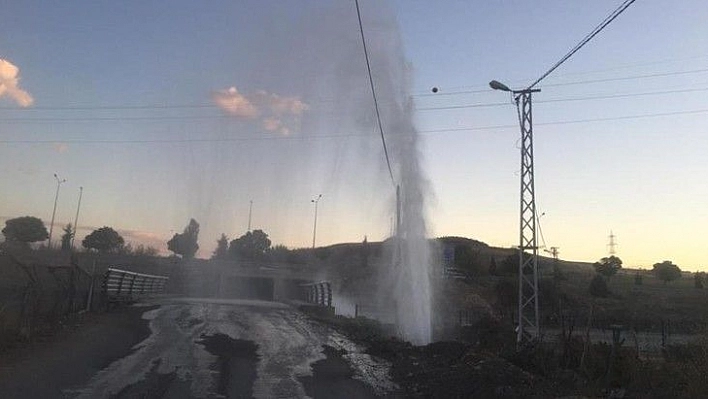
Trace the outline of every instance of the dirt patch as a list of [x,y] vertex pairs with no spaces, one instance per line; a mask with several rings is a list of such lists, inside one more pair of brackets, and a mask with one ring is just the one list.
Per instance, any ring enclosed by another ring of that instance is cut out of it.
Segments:
[[160,359],[154,362],[150,372],[146,375],[144,379],[134,384],[127,386],[118,393],[109,397],[112,399],[144,398],[160,398],[189,399],[193,398],[190,393],[190,381],[184,381],[177,377],[177,373],[173,372],[165,374],[161,374],[156,371],[160,364]]
[[355,373],[346,360],[341,357],[347,352],[337,350],[331,346],[323,345],[323,353],[327,358],[317,361],[311,365],[313,375],[299,378],[303,385],[307,394],[315,399],[322,398],[349,398],[353,399],[364,398],[373,398],[377,397],[371,387],[361,381],[352,378]]
[[114,361],[131,353],[133,346],[150,336],[149,321],[142,319],[142,314],[156,307],[128,307],[98,315],[90,315],[82,320],[52,336],[46,337],[41,341],[21,345],[4,352],[0,358],[0,391],[4,397],[64,397],[63,391],[82,385],[89,381],[91,377]]
[[391,396],[437,398],[469,397],[522,398],[538,398],[553,397],[555,392],[552,386],[543,378],[525,371],[498,355],[480,351],[473,345],[460,342],[438,342],[423,346],[416,346],[391,336],[376,321],[364,319],[351,319],[338,316],[327,317],[318,313],[312,317],[330,325],[357,342],[367,347],[367,354],[390,361],[391,365],[390,375],[393,381],[400,386],[400,392],[391,393]]

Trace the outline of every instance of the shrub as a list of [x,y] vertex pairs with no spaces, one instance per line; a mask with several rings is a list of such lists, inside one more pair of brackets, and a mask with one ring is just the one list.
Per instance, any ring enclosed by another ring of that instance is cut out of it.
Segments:
[[596,274],[594,278],[592,279],[589,287],[589,291],[592,296],[597,297],[607,297],[610,292],[607,285],[605,278],[600,274]]

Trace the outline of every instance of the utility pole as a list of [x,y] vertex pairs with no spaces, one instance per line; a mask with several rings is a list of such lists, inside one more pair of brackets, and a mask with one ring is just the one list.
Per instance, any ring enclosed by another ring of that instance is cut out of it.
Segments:
[[616,237],[611,230],[610,232],[609,239],[608,247],[609,249],[609,255],[611,256],[615,256],[616,252],[616,248],[617,244],[615,240]]
[[59,192],[61,184],[66,182],[66,179],[60,179],[56,173],[54,173],[54,176],[57,182],[57,185],[53,210],[50,226],[50,230],[48,240],[48,248],[51,249],[51,245],[54,223],[56,210],[58,199]]
[[395,226],[395,234],[400,240],[401,230],[401,206],[400,189],[400,185],[396,185],[396,214],[395,219],[396,217]]
[[248,223],[248,227],[247,232],[249,232],[251,231],[251,227],[252,213],[253,200],[250,200],[249,209]]
[[315,204],[314,217],[313,235],[312,248],[315,249],[316,239],[317,222],[318,206],[319,201],[322,197],[322,194],[320,194],[314,199],[310,201]]
[[520,193],[519,266],[518,324],[516,330],[518,346],[522,346],[538,339],[540,330],[539,325],[538,278],[538,264],[537,225],[534,178],[533,136],[532,113],[532,94],[540,91],[540,89],[511,90],[506,85],[494,80],[490,82],[490,88],[512,93],[517,109],[521,133],[521,149]]
[[[538,268],[537,255],[538,249],[536,235],[536,213],[534,183],[533,153],[532,106],[532,93],[541,91],[533,88],[571,57],[630,6],[636,0],[626,0],[557,62],[524,90],[514,90],[493,79],[489,84],[492,89],[511,92],[516,104],[521,133],[521,175],[520,225],[519,268],[519,305],[517,335],[517,349],[539,338],[538,283]],[[530,251],[531,256],[525,259],[525,251]]]
[[550,247],[550,250],[548,251],[552,256],[555,262],[556,261],[558,260],[559,251],[559,247]]
[[[528,89],[514,92],[520,124],[521,134],[520,212],[519,280],[519,307],[518,314],[519,322],[517,334],[517,343],[534,340],[539,337],[538,268],[538,249],[536,233],[536,212],[534,178],[533,136],[532,119],[532,93],[541,91],[539,89]],[[525,256],[526,251],[530,251],[531,257]]]
[[76,213],[74,223],[74,230],[71,241],[71,249],[73,249],[74,245],[74,241],[76,236],[78,223],[79,212],[81,204],[83,188],[84,187],[80,186],[80,190]]

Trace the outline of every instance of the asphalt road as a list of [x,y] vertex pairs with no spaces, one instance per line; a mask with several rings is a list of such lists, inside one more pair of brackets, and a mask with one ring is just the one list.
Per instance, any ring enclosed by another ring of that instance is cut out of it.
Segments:
[[[67,337],[20,359],[3,361],[0,370],[0,397],[144,398],[219,398],[223,397],[290,398],[310,397],[319,398],[367,398],[390,394],[397,388],[388,379],[389,364],[362,353],[363,349],[327,326],[314,322],[298,311],[283,304],[257,301],[185,299],[158,302],[149,307],[131,309],[141,316],[149,330],[144,331],[139,342],[131,348],[117,335],[136,334],[125,326],[121,331],[105,326],[113,320],[109,317],[93,326],[95,333],[86,333],[87,327],[79,330],[80,337]],[[107,336],[106,331],[117,331]]]

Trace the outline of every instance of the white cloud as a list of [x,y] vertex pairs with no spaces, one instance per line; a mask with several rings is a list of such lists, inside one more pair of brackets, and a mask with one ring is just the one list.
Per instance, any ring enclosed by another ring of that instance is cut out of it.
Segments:
[[279,130],[282,124],[280,120],[275,118],[269,117],[264,119],[263,119],[262,123],[265,130],[273,132]]
[[238,91],[235,87],[230,87],[229,89],[217,91],[212,94],[212,99],[216,105],[229,114],[238,117],[251,119],[258,116],[259,112],[255,105],[247,98],[240,93]]
[[216,105],[230,115],[244,119],[254,119],[258,118],[263,129],[269,132],[275,132],[287,136],[291,131],[299,129],[301,117],[310,107],[297,97],[287,97],[261,90],[245,95],[240,93],[235,86],[228,89],[217,91],[212,94],[212,99]]
[[279,116],[286,115],[297,116],[301,116],[305,111],[309,109],[308,105],[303,102],[297,97],[283,97],[273,93],[268,93],[262,90],[259,90],[253,95],[254,101],[269,109],[272,114]]
[[19,105],[23,107],[27,107],[33,104],[33,98],[29,93],[19,88],[19,68],[7,60],[0,58],[0,98],[6,96],[15,101]]
[[54,143],[53,146],[55,151],[61,154],[67,152],[69,148],[68,144],[64,143]]

